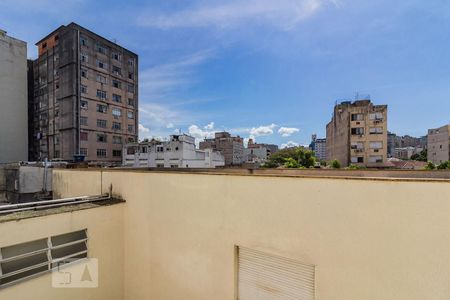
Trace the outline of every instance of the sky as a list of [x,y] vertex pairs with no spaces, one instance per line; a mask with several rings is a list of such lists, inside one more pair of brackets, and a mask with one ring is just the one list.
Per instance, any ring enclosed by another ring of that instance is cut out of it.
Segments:
[[447,0],[409,0],[405,1],[377,0],[155,0],[149,1],[85,0],[0,0],[0,27],[10,35],[28,42],[28,58],[37,58],[36,42],[61,25],[75,22],[139,54],[139,126],[140,138],[166,137],[174,133],[188,133],[199,139],[212,136],[215,131],[227,130],[246,139],[253,138],[258,142],[289,146],[309,144],[313,132],[323,138],[336,101],[353,100],[359,95],[370,95],[374,104],[388,104],[388,129],[396,134],[419,136],[426,134],[428,128],[440,127],[450,122],[450,4]]

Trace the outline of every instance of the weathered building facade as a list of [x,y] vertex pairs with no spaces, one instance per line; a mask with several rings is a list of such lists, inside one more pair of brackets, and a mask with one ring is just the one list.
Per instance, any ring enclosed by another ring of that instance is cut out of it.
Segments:
[[340,103],[335,106],[331,122],[327,124],[327,136],[326,141],[328,157],[329,160],[337,159],[343,166],[347,166],[351,164],[370,167],[381,167],[386,165],[387,159],[387,105],[373,105],[370,100],[358,100],[354,102],[349,101]]
[[440,128],[432,129],[428,130],[428,160],[435,164],[439,164],[450,160],[450,125],[446,125]]
[[132,52],[74,23],[60,27],[38,42],[39,58],[34,62],[33,71],[34,85],[33,106],[34,115],[33,126],[33,158],[38,160],[47,159],[73,160],[75,155],[82,155],[89,161],[122,162],[122,144],[137,141],[138,119],[138,56]]
[[227,132],[216,132],[214,138],[210,139],[206,139],[199,144],[200,150],[209,149],[216,150],[221,152],[225,159],[225,165],[229,166],[234,165],[241,165],[244,161],[244,149],[243,140],[240,136],[233,137]]
[[0,163],[7,163],[28,160],[28,155],[27,96],[27,43],[9,36],[5,31],[0,30],[0,102],[1,106],[0,111]]

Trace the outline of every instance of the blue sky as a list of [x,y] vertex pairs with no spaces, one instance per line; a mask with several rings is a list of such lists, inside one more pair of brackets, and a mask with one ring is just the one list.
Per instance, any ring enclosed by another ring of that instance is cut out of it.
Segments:
[[375,104],[389,104],[389,129],[399,134],[424,135],[427,129],[450,123],[450,3],[445,0],[372,1],[366,0],[212,0],[97,1],[79,0],[52,1],[48,0],[0,0],[0,28],[29,43],[29,57],[36,57],[35,42],[60,25],[73,21],[138,53],[140,57],[140,137],[166,136],[177,130],[191,134],[199,138],[209,136],[216,130],[227,130],[246,138],[253,136],[259,142],[270,142],[280,144],[308,144],[312,132],[324,137],[326,124],[330,119],[335,100],[353,99],[357,93],[370,95]]

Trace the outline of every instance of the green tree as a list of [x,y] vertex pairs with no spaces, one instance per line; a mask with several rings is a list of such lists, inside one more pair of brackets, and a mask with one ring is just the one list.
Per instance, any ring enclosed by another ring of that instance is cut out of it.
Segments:
[[422,161],[427,162],[427,149],[425,149],[420,152],[420,153],[412,155],[410,159],[413,160],[418,161]]
[[268,159],[264,166],[264,167],[269,168],[283,167],[290,168],[307,168],[314,167],[316,159],[312,151],[306,150],[301,147],[296,147],[294,148],[283,149],[271,155]]
[[437,168],[437,169],[442,170],[446,169],[450,169],[450,161],[445,161],[447,162],[444,162],[438,165]]
[[341,166],[340,162],[336,159],[331,162],[331,167],[335,169],[340,169],[341,167]]
[[425,167],[426,170],[432,170],[436,169],[435,163],[434,165],[430,160]]

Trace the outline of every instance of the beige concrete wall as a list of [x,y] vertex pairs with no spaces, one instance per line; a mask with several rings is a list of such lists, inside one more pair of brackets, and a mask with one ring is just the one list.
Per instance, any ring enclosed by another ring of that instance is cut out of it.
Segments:
[[[81,299],[100,300],[124,300],[123,287],[124,280],[123,271],[124,254],[123,243],[123,204],[107,206],[28,219],[0,223],[0,247],[16,244],[87,228],[88,232],[88,257],[99,259],[99,287],[91,289],[68,288],[52,288],[51,274],[47,273],[0,290],[0,299],[33,300],[39,299],[54,300],[77,300]],[[69,267],[66,272],[71,272]]]
[[450,125],[446,125],[437,129],[430,129],[428,132],[428,160],[436,164],[440,164],[449,160],[450,160]]
[[[450,200],[450,182],[443,182],[302,178],[223,175],[212,175],[148,172],[104,171],[103,186],[112,183],[114,191],[124,197],[127,202],[124,206],[125,300],[154,299],[230,300],[235,298],[234,245],[240,245],[256,248],[316,265],[316,299],[397,299],[450,299]],[[96,171],[73,171],[55,170],[65,182],[77,182],[77,186],[89,186]],[[63,188],[62,197],[83,193],[76,188]],[[56,191],[61,184],[55,184]]]
[[28,122],[27,118],[28,114],[27,105],[27,48],[26,43],[8,36],[0,28],[0,127],[0,163],[7,163],[28,160]]

